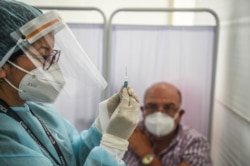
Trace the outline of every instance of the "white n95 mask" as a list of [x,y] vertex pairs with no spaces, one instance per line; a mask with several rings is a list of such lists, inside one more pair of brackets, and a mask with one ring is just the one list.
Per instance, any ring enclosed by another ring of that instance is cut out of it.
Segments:
[[5,79],[7,83],[17,90],[18,90],[20,98],[26,101],[33,101],[38,102],[51,103],[55,101],[60,92],[63,88],[65,84],[65,82],[61,71],[58,64],[56,63],[51,65],[51,66],[48,71],[43,71],[42,67],[39,67],[31,71],[27,71],[24,69],[9,61],[8,61],[10,64],[23,71],[28,74],[23,77],[21,81],[20,80],[19,88],[17,88],[11,83],[6,79]]
[[174,122],[174,118],[173,118],[166,114],[161,112],[156,112],[146,116],[145,121],[145,125],[148,131],[152,134],[159,137],[160,136],[164,136],[168,134],[172,131],[173,131],[175,126]]

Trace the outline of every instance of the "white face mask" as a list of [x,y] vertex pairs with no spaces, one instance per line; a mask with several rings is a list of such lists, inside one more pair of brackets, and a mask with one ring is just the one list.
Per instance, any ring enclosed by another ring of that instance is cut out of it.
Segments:
[[174,130],[175,127],[174,118],[173,118],[166,114],[161,112],[156,112],[146,116],[145,121],[145,125],[148,131],[152,134],[159,137],[159,136],[163,136],[167,135]]
[[37,68],[31,71],[27,71],[24,69],[9,61],[8,61],[10,64],[23,71],[27,73],[22,79],[19,85],[19,88],[17,88],[11,83],[6,79],[5,80],[7,83],[15,89],[18,90],[20,98],[26,101],[30,101],[41,102],[50,103],[54,102],[62,89],[64,87],[65,83],[63,76],[58,64],[56,63],[51,65],[50,69],[45,72],[42,72],[42,67]]

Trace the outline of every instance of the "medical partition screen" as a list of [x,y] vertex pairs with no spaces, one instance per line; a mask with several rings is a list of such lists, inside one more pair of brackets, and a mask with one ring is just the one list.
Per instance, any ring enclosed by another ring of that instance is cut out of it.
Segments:
[[172,83],[178,87],[182,93],[183,99],[182,108],[186,111],[182,119],[182,123],[195,128],[209,138],[210,136],[210,124],[212,109],[212,101],[214,81],[215,55],[214,43],[216,36],[216,26],[173,26],[163,25],[159,26],[153,25],[122,25],[110,23],[111,30],[109,35],[110,45],[110,64],[109,91],[111,94],[119,90],[124,80],[125,72],[127,72],[129,84],[135,89],[140,99],[141,105],[143,104],[143,97],[145,89],[155,82],[163,81],[167,81]]

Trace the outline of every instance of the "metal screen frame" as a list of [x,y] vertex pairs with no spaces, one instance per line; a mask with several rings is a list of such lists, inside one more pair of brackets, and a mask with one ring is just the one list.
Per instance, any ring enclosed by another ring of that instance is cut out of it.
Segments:
[[[107,47],[105,57],[107,58],[105,66],[107,66],[107,70],[104,70],[106,77],[107,75],[106,79],[109,80],[110,78],[109,74],[110,72],[111,52],[111,48],[112,28],[112,22],[115,16],[120,12],[167,12],[165,13],[174,12],[186,12],[203,13],[205,12],[210,14],[214,17],[215,21],[215,35],[213,45],[213,53],[212,70],[211,87],[210,106],[209,111],[210,109],[209,116],[209,122],[208,126],[209,126],[208,136],[208,140],[211,144],[212,136],[212,121],[214,105],[215,82],[216,74],[217,54],[218,50],[219,36],[219,30],[220,24],[218,15],[212,10],[207,8],[121,8],[116,10],[111,14],[111,15],[108,21],[107,29],[106,44]],[[108,87],[105,94],[107,95],[110,90],[110,88]]]

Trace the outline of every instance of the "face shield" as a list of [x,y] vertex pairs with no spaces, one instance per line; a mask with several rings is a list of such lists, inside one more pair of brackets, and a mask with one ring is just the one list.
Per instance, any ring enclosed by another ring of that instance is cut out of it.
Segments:
[[[7,54],[4,58],[9,58],[17,49],[21,49],[25,56],[27,56],[32,63],[36,68],[36,70],[44,76],[40,79],[46,80],[46,84],[50,84],[50,86],[54,86],[62,95],[66,95],[69,99],[72,95],[71,90],[77,88],[81,89],[85,93],[84,96],[92,96],[106,87],[107,83],[94,65],[78,42],[69,28],[62,20],[58,13],[55,11],[51,11],[37,17],[24,25],[17,31],[11,33],[11,37],[15,40],[16,44]],[[61,89],[56,87],[58,82],[62,81],[63,78],[66,83],[62,91]],[[62,73],[62,77],[58,76],[58,72],[52,72],[55,68]],[[39,91],[43,90],[42,87]]]

